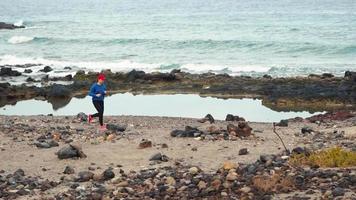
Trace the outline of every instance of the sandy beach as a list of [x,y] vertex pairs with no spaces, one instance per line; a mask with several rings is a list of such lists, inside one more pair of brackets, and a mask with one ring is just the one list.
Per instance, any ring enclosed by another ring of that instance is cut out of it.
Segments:
[[[167,166],[194,166],[209,174],[215,173],[227,161],[241,166],[251,164],[261,159],[261,155],[275,155],[283,153],[284,149],[279,139],[273,132],[273,125],[269,123],[248,123],[252,130],[252,135],[246,138],[220,139],[210,139],[198,137],[174,137],[170,134],[172,130],[183,129],[187,126],[195,127],[203,131],[211,130],[212,128],[224,130],[228,124],[238,125],[239,122],[216,121],[212,125],[208,122],[200,123],[197,119],[181,118],[155,117],[125,116],[109,116],[105,118],[106,123],[127,127],[124,132],[109,131],[103,132],[98,131],[96,124],[90,124],[83,122],[75,116],[0,116],[1,161],[0,167],[2,171],[1,175],[11,173],[18,169],[22,169],[27,176],[37,177],[41,180],[50,180],[59,184],[46,190],[34,190],[21,198],[43,199],[52,198],[62,192],[68,192],[70,184],[76,176],[63,174],[64,169],[69,166],[77,172],[89,171],[95,174],[110,168],[116,174],[120,174],[121,169],[125,172],[157,169]],[[342,121],[330,121],[320,125],[304,120],[297,122],[289,122],[287,127],[277,127],[276,131],[280,134],[288,149],[292,150],[297,147],[306,147],[314,149],[341,146],[351,149],[356,149],[354,142],[356,135],[356,117]],[[70,143],[80,146],[87,157],[74,159],[59,159],[55,153]],[[36,145],[40,139],[46,138],[57,141],[58,146],[42,148]],[[168,159],[164,161],[150,161],[151,157],[158,153],[165,155]],[[355,185],[349,185],[348,194],[350,198],[355,198]],[[151,141],[151,145],[146,148],[139,148],[143,140]],[[329,140],[330,136],[336,133],[343,133],[339,139]],[[303,127],[308,127],[312,132],[305,134],[300,133]],[[247,147],[247,155],[239,155],[239,150]],[[7,190],[9,199],[16,196],[17,189],[13,189],[15,195]],[[115,187],[115,183],[108,181],[103,185]],[[277,198],[282,191],[278,191],[269,198]],[[220,194],[214,194],[215,198],[226,198]],[[108,193],[104,193],[100,198],[108,197]],[[138,198],[133,195],[129,195],[130,199]],[[86,183],[79,182],[81,186]],[[355,171],[351,170],[354,177]]]

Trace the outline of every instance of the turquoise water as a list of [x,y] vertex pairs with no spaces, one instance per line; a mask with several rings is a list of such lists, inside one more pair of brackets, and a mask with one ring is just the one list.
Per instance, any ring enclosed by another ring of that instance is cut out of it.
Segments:
[[134,68],[149,71],[169,71],[175,68],[197,73],[210,71],[222,73],[255,75],[270,74],[276,76],[289,76],[328,72],[342,75],[345,70],[356,70],[356,1],[352,0],[223,0],[216,1],[206,0],[82,0],[0,0],[0,21],[25,25],[27,29],[7,30],[0,30],[0,65],[32,63],[50,65],[60,73],[65,66],[71,66],[75,69],[99,70],[103,68],[110,68],[114,71],[127,71]]
[[[261,122],[277,122],[283,119],[298,117],[308,117],[313,114],[305,111],[301,112],[278,112],[263,106],[261,100],[245,99],[229,99],[225,100],[209,97],[203,98],[197,95],[139,95],[135,96],[130,93],[113,95],[105,99],[105,115],[119,115],[150,116],[188,117],[193,118],[202,118],[208,113],[212,114],[214,118],[224,120],[227,114],[231,114],[238,115],[250,121]],[[51,113],[55,115],[75,115],[80,112],[91,113],[96,112],[90,97],[80,99],[74,97],[67,105],[54,110],[52,105],[46,101],[32,100],[19,101],[16,105],[8,105],[0,108],[0,115],[37,115],[42,114],[46,115]]]

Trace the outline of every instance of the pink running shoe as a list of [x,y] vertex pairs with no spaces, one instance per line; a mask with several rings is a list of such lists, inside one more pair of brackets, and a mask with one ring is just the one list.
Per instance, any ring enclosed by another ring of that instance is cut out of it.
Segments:
[[99,130],[102,131],[106,131],[107,130],[106,125],[102,125],[104,126],[100,126]]
[[92,115],[88,115],[88,122],[91,123],[93,119]]

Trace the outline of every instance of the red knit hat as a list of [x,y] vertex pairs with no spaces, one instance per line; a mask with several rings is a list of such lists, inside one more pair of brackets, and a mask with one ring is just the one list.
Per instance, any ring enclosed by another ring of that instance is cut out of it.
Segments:
[[104,74],[99,74],[98,76],[98,80],[105,80],[106,79]]

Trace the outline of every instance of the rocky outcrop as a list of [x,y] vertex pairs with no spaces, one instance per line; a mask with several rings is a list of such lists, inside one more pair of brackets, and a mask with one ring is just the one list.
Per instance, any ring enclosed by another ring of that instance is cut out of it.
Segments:
[[3,29],[14,29],[21,28],[25,28],[25,26],[17,26],[13,24],[9,24],[2,22],[0,22],[0,30]]
[[[305,110],[312,111],[318,111],[333,110],[343,108],[355,108],[356,103],[355,72],[346,72],[344,77],[336,77],[329,75],[315,75],[307,77],[275,78],[254,78],[246,76],[230,76],[226,74],[214,74],[210,73],[200,74],[192,74],[175,70],[169,73],[148,73],[134,70],[128,73],[113,73],[109,70],[104,71],[107,78],[107,86],[110,90],[110,94],[129,92],[136,94],[145,93],[145,94],[156,93],[175,94],[179,93],[184,94],[198,94],[201,96],[210,96],[220,98],[255,98],[262,99],[263,105],[279,111],[286,111],[290,110],[297,111]],[[13,103],[19,100],[27,99],[35,97],[55,102],[54,98],[59,98],[84,97],[87,93],[92,82],[96,80],[97,73],[90,72],[78,71],[74,77],[67,77],[59,80],[69,80],[74,82],[66,86],[58,85],[54,85],[41,88],[35,87],[0,85],[0,106]]]

